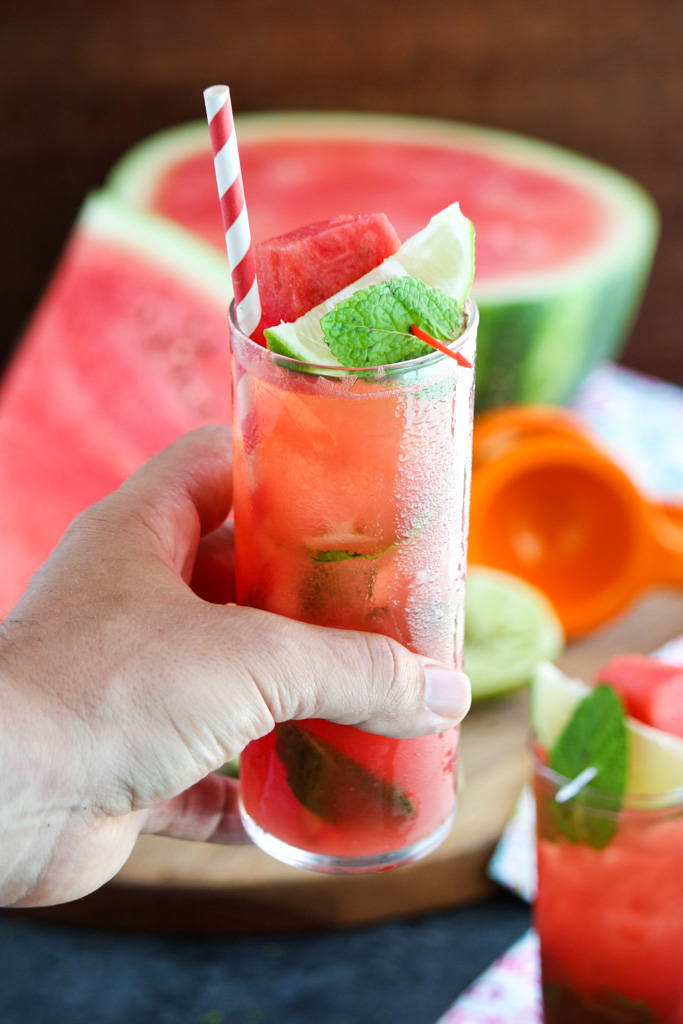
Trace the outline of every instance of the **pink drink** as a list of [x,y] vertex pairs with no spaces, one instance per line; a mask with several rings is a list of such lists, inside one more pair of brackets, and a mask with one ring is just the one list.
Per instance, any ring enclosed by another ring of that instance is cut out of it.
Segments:
[[[462,664],[464,587],[471,453],[473,370],[439,354],[383,368],[354,371],[320,369],[270,353],[243,336],[232,321],[237,602],[317,624],[388,634],[418,653],[455,665]],[[380,871],[425,855],[447,835],[455,810],[455,761],[457,730],[426,738],[393,740],[317,720],[283,724],[244,751],[240,770],[243,817],[253,839],[269,853],[289,863],[325,871]],[[466,331],[453,345],[473,363],[478,314],[472,306]]]
[[[649,800],[633,800],[617,814],[617,832],[602,849],[570,841],[556,828],[551,809],[560,778],[541,766],[536,772],[539,883],[535,914],[541,945],[545,1023],[550,1024],[683,1024],[683,790]],[[587,812],[595,821],[616,817],[587,792]]]

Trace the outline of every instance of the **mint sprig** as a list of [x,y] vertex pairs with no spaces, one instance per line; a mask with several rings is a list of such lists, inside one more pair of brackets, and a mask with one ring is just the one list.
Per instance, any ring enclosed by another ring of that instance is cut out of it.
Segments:
[[420,357],[433,351],[429,345],[415,337],[411,331],[413,324],[440,341],[451,341],[463,331],[464,313],[461,305],[438,289],[431,288],[418,278],[403,277],[384,282],[356,292],[338,304],[320,320],[324,338],[333,354],[344,366],[353,367],[386,365]]
[[604,815],[592,807],[581,790],[565,803],[551,800],[551,814],[557,829],[572,842],[583,843],[600,850],[607,845],[616,833],[618,826],[614,814],[620,810],[626,786],[628,749],[625,714],[620,699],[610,686],[600,685],[580,703],[550,752],[550,768],[571,781],[589,768],[597,770],[590,788],[600,792],[600,808],[612,813]]

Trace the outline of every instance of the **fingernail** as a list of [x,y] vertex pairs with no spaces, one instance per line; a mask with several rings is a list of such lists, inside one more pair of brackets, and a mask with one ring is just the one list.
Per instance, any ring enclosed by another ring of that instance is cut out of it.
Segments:
[[470,680],[465,673],[452,669],[437,662],[426,661],[424,666],[425,682],[425,703],[429,710],[436,714],[451,718],[463,718],[469,709],[471,701],[471,691]]

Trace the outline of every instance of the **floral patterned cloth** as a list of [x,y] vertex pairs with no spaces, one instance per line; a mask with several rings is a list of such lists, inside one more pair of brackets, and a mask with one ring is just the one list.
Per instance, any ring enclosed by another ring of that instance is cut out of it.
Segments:
[[585,418],[610,454],[630,475],[648,497],[663,501],[683,500],[683,389],[669,383],[639,374],[618,366],[607,364],[594,371],[584,384],[572,403],[574,410]]
[[439,1020],[437,1024],[543,1024],[540,989],[540,965],[538,940],[534,931],[530,930],[482,975],[466,991]]

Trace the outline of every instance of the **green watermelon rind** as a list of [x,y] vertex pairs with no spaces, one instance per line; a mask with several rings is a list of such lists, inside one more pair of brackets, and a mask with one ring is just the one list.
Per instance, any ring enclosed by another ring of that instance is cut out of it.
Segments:
[[512,395],[519,402],[543,401],[552,404],[563,404],[570,400],[579,385],[593,367],[611,358],[634,320],[646,282],[647,268],[638,266],[616,272],[610,277],[596,282],[590,291],[579,284],[541,300],[485,304],[485,315],[481,318],[477,342],[477,411],[509,402]]
[[225,311],[227,333],[227,313],[233,294],[228,262],[215,247],[204,241],[192,232],[158,215],[131,205],[124,199],[107,189],[91,192],[84,203],[78,217],[76,229],[107,244],[116,246],[165,271],[178,279],[184,287],[190,288]]
[[189,158],[210,149],[208,129],[205,121],[195,121],[162,130],[136,144],[116,164],[106,179],[106,187],[134,206],[148,208],[154,196],[161,172],[181,157]]

